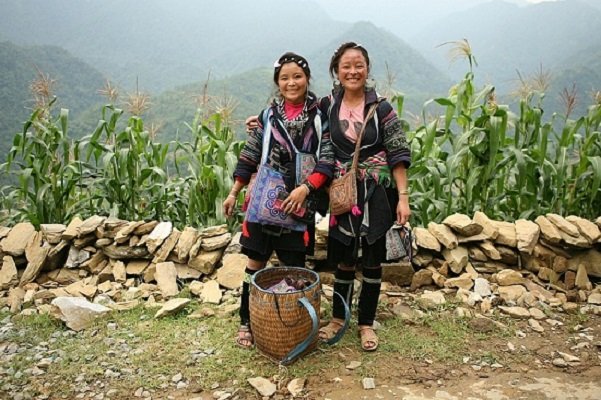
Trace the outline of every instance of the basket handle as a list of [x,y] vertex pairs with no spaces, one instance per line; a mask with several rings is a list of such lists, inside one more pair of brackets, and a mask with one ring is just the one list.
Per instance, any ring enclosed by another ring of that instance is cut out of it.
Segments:
[[314,340],[318,332],[319,322],[316,311],[313,306],[307,298],[303,296],[303,298],[298,299],[298,303],[304,307],[307,311],[312,321],[312,329],[309,335],[300,343],[286,355],[280,363],[282,365],[287,365],[291,363],[306,350],[309,346]]
[[338,342],[342,337],[348,328],[349,327],[351,315],[349,307],[343,296],[339,292],[334,292],[334,296],[335,295],[339,296],[341,300],[345,310],[345,318],[344,323],[340,330],[336,334],[335,336],[324,342],[329,345],[332,345]]

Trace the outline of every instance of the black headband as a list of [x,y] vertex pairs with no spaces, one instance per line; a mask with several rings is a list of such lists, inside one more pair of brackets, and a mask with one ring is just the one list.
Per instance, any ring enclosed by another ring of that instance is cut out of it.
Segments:
[[282,55],[278,60],[274,62],[274,81],[277,85],[277,80],[281,69],[284,64],[289,63],[294,63],[301,67],[308,79],[310,76],[310,70],[309,65],[306,59],[299,55],[292,53],[287,53]]

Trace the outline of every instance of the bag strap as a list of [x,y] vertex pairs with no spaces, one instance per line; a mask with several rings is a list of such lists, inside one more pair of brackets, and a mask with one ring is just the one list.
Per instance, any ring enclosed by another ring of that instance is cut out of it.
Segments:
[[272,112],[271,108],[269,108],[263,112],[263,128],[262,149],[262,153],[261,158],[260,165],[266,163],[269,150],[269,146],[271,137],[271,118]]
[[379,104],[379,100],[370,107],[364,122],[359,133],[358,132],[353,159],[351,169],[352,170],[356,171],[358,164],[359,154],[361,145],[362,137],[364,133],[366,127],[370,120],[373,116]]

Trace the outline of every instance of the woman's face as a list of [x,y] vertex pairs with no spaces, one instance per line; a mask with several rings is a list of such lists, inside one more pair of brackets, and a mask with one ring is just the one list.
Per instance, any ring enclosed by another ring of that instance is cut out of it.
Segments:
[[280,93],[284,98],[287,101],[293,104],[298,104],[304,102],[307,91],[308,80],[302,68],[294,62],[290,62],[282,65],[278,79],[278,85]]
[[347,49],[342,55],[339,62],[337,74],[338,74],[338,78],[343,88],[347,91],[355,91],[364,90],[368,74],[368,65],[366,60],[361,51],[357,49]]

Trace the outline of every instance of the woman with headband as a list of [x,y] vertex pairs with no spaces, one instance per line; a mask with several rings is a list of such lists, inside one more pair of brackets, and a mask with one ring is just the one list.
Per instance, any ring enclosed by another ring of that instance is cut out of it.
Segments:
[[[271,105],[259,114],[257,126],[252,130],[239,158],[234,174],[234,184],[223,205],[224,214],[229,217],[233,215],[239,191],[250,182],[251,176],[264,164],[283,178],[286,193],[277,204],[282,216],[289,220],[288,216],[300,212],[308,195],[322,187],[331,179],[333,171],[333,154],[328,132],[322,129],[321,113],[318,108],[318,99],[309,89],[311,72],[306,58],[288,51],[275,62],[273,80],[278,89],[278,95]],[[249,299],[251,276],[264,267],[274,251],[282,265],[304,267],[306,254],[312,254],[314,241],[315,222],[296,223],[260,222],[245,207],[246,213],[243,224],[241,240],[242,252],[249,257],[242,288],[240,314],[241,322],[236,341],[239,346],[246,348],[253,346],[252,328],[250,324]],[[315,163],[302,165],[315,165],[305,176],[297,176],[297,163],[307,159],[306,155],[312,155]],[[253,195],[258,197],[262,194],[252,190]]]
[[[410,215],[407,175],[406,171],[411,162],[409,146],[397,115],[390,103],[378,96],[374,88],[367,85],[370,68],[370,61],[367,49],[354,42],[346,42],[337,49],[331,59],[329,70],[335,84],[333,94],[321,100],[320,108],[328,111],[330,136],[336,162],[334,176],[339,178],[351,166],[358,135],[365,123],[364,133],[360,138],[360,147],[357,180],[357,205],[349,212],[331,217],[328,241],[328,260],[331,265],[336,265],[334,291],[339,294],[350,304],[353,296],[353,284],[357,265],[362,266],[362,280],[358,303],[358,326],[362,349],[366,351],[374,351],[378,346],[378,338],[373,328],[379,298],[382,274],[381,264],[386,261],[386,233],[395,221],[402,225],[408,222]],[[333,319],[320,330],[320,339],[329,340],[342,328],[344,320],[344,308],[342,300],[337,296],[333,297]],[[372,104],[376,107],[372,118],[367,117]]]

